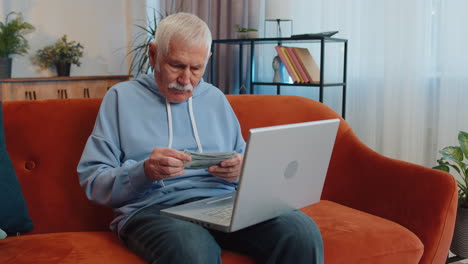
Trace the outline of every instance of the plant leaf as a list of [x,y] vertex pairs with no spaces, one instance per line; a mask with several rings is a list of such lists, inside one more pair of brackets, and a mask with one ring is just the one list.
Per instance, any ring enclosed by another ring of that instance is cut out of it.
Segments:
[[468,159],[468,133],[463,131],[459,131],[458,138],[458,139],[460,146],[461,150],[466,158]]
[[440,151],[440,153],[443,157],[444,159],[448,159],[454,161],[458,164],[463,160],[463,153],[460,147],[452,146],[448,146],[450,147],[446,147]]
[[464,158],[468,158],[468,133],[460,131],[458,135],[458,140],[461,147],[450,146],[443,149],[439,151],[442,156],[437,162],[440,164],[432,168],[436,169],[449,172],[451,167],[452,168],[457,171],[462,178],[456,177],[458,187],[458,191],[459,205],[462,207],[468,208],[468,169],[467,164],[464,163]]
[[14,54],[21,55],[26,54],[29,48],[29,44],[24,35],[32,32],[35,28],[30,24],[24,21],[22,13],[11,12],[6,16],[5,23],[0,23],[0,57],[7,57]]
[[434,169],[442,171],[449,172],[449,170],[450,170],[448,166],[444,165],[437,165],[439,166],[435,166],[431,169]]

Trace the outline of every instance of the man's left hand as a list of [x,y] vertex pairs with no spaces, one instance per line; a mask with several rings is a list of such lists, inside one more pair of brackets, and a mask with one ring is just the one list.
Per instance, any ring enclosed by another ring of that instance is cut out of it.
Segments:
[[230,159],[223,160],[219,165],[210,166],[208,170],[213,176],[223,179],[229,182],[232,182],[238,179],[240,175],[243,157],[243,155],[238,153],[236,156]]

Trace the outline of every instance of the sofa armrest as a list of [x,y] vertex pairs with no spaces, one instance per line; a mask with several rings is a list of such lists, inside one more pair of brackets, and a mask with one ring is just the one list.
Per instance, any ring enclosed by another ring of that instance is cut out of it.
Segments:
[[454,227],[457,203],[457,187],[455,179],[450,174],[406,162],[388,158],[375,152],[363,144],[355,135],[352,130],[348,130],[346,134],[342,135],[336,142],[326,181],[322,199],[330,200],[396,222],[415,233],[425,245],[424,255],[419,263],[445,263]]

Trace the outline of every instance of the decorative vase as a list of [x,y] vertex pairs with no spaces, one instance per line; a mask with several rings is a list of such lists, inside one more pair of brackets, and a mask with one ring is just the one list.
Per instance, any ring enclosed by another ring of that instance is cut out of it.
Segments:
[[451,244],[450,249],[451,252],[456,255],[464,258],[468,258],[468,208],[457,207],[457,214],[454,233]]
[[0,57],[0,79],[5,78],[11,78],[12,62],[12,58],[6,57]]
[[70,73],[71,63],[61,62],[57,62],[59,63],[55,63],[56,68],[58,77],[59,76],[70,76]]

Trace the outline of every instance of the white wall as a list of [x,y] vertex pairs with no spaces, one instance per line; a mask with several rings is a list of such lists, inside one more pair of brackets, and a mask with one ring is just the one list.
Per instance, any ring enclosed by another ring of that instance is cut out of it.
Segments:
[[145,25],[146,5],[146,0],[82,0],[78,1],[68,0],[0,0],[0,20],[4,21],[5,15],[11,11],[22,12],[25,20],[35,26],[36,30],[27,36],[30,46],[29,54],[22,56],[13,56],[13,62],[12,77],[40,77],[55,76],[55,71],[41,70],[31,62],[30,58],[37,50],[53,43],[64,34],[68,34],[68,39],[80,42],[84,47],[84,54],[80,68],[72,65],[71,76],[115,75],[128,74],[128,59],[126,55],[133,38],[137,30],[135,24]]

